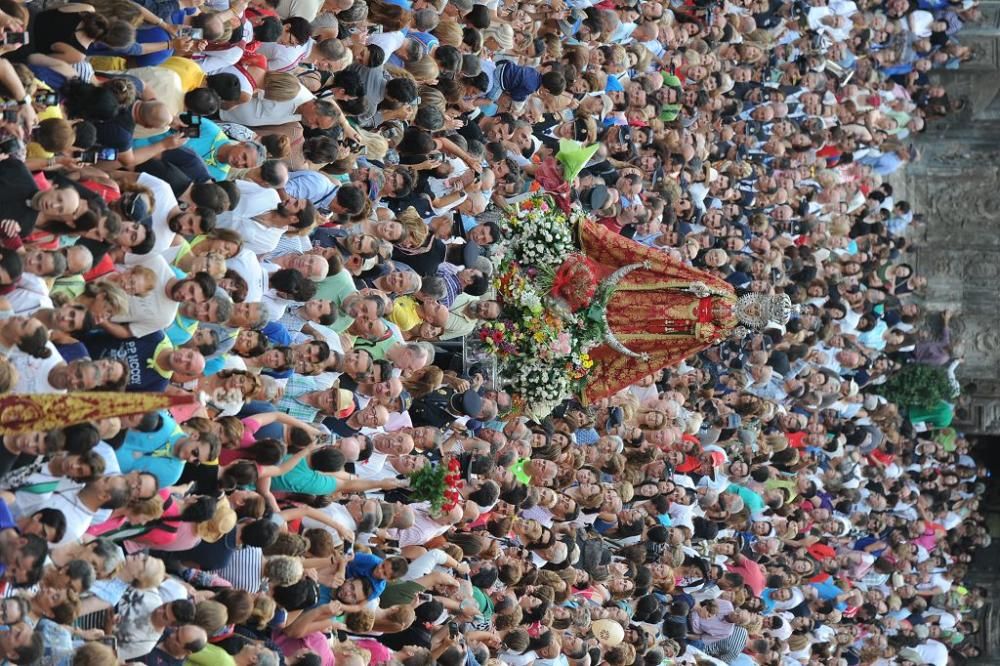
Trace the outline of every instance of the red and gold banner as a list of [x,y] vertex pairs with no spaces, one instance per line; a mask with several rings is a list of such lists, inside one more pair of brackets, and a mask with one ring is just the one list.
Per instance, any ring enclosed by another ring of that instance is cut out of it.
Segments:
[[112,417],[140,414],[192,403],[196,400],[193,396],[151,393],[81,392],[61,394],[9,394],[0,396],[0,435],[49,430],[88,421]]

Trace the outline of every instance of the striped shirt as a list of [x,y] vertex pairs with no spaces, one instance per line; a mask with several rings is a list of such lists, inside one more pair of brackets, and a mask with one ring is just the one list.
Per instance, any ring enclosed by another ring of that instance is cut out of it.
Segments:
[[255,595],[264,585],[262,578],[262,566],[263,558],[262,549],[255,547],[246,546],[234,552],[228,563],[223,567],[210,572],[230,582],[234,588],[244,590]]
[[726,639],[705,644],[704,651],[708,654],[728,664],[736,660],[748,643],[749,637],[747,630],[741,626],[736,625],[730,636]]

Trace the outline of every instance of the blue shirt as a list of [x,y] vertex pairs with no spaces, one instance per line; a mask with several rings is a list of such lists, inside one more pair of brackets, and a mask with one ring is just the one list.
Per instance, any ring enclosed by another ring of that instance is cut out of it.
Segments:
[[[213,180],[227,180],[229,165],[218,162],[216,156],[219,148],[233,142],[216,123],[209,119],[203,117],[200,126],[200,133],[198,137],[189,138],[184,144],[183,148],[193,153],[201,159]],[[168,136],[169,132],[164,133],[146,138],[134,139],[133,144],[136,148],[161,142]]]
[[379,579],[374,577],[374,570],[383,562],[382,558],[366,553],[355,552],[353,559],[347,564],[346,571],[347,578],[362,578],[366,579],[371,583],[372,591],[368,598],[369,601],[375,599],[381,595],[385,588],[387,583],[385,580]]
[[541,87],[541,73],[532,67],[522,66],[510,61],[504,61],[497,65],[496,76],[499,76],[499,83],[502,90],[510,95],[511,99],[516,102],[524,101]]
[[169,378],[156,369],[154,353],[167,336],[161,331],[156,331],[148,335],[138,338],[118,339],[106,334],[85,337],[83,341],[92,359],[118,359],[124,361],[128,368],[129,376],[125,391],[158,392],[165,390],[169,383]]
[[310,171],[296,171],[289,175],[285,190],[289,196],[306,199],[313,203],[315,207],[328,208],[340,188],[321,173]]

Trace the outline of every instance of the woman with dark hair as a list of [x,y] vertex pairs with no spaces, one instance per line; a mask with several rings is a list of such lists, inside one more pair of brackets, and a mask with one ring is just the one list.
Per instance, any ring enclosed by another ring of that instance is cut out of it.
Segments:
[[218,501],[214,496],[194,495],[183,497],[172,495],[167,488],[158,492],[158,500],[162,502],[163,512],[160,518],[141,524],[133,524],[123,518],[117,527],[104,532],[100,535],[123,545],[126,551],[130,553],[152,548],[164,550],[185,550],[194,546],[202,540],[197,530],[197,525],[212,518],[215,513]]
[[36,15],[31,24],[33,29],[29,43],[33,53],[51,57],[72,65],[83,62],[90,47],[98,41],[112,48],[127,48],[135,42],[135,29],[129,22],[99,14],[92,5],[83,3],[70,3],[43,11]]

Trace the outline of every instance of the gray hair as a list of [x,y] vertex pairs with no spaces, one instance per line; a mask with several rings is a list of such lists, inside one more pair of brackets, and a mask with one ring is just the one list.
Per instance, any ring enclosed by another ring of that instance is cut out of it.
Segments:
[[217,310],[216,323],[228,321],[232,315],[233,309],[233,302],[230,296],[219,287],[212,299],[217,303]]
[[469,267],[481,271],[487,279],[492,277],[494,269],[493,263],[485,256],[477,256]]
[[267,159],[267,150],[264,145],[257,141],[248,141],[244,144],[256,151],[257,159],[257,164],[258,166],[264,163]]
[[56,252],[52,252],[51,254],[53,261],[53,268],[51,273],[44,277],[59,277],[65,274],[68,267],[68,263],[66,258],[62,253]]
[[304,572],[301,558],[282,555],[277,555],[269,558],[265,561],[264,568],[264,574],[271,585],[279,587],[285,587],[296,583],[301,580]]
[[433,275],[431,276],[426,276],[422,278],[422,285],[419,291],[429,298],[436,300],[444,298],[447,292],[446,288],[446,284],[443,278],[439,276]]
[[78,559],[74,559],[67,563],[66,571],[71,579],[80,581],[81,589],[85,592],[89,590],[93,585],[96,579],[96,573],[92,565],[87,561]]
[[102,560],[104,570],[97,572],[98,577],[105,578],[110,577],[125,561],[124,553],[120,547],[112,541],[104,537],[99,537],[90,543],[94,553]]
[[413,345],[420,350],[427,359],[426,365],[429,365],[433,363],[436,351],[433,345],[425,341],[420,341],[412,343],[408,343],[408,345]]
[[279,666],[279,662],[277,657],[274,652],[269,649],[265,649],[257,654],[255,666]]

